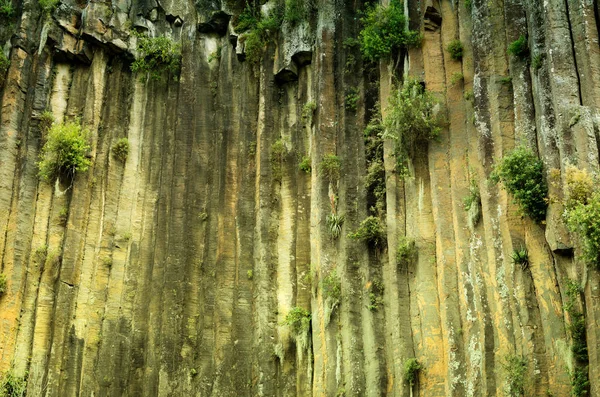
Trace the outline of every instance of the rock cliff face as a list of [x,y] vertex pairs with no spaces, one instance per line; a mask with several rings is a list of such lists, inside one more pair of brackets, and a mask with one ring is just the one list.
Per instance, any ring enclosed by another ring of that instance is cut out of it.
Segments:
[[[317,0],[314,12],[295,25],[287,21],[264,42],[264,52],[256,63],[248,58],[249,40],[233,28],[246,3],[232,0],[62,0],[46,14],[36,0],[12,0],[13,15],[0,17],[0,39],[10,63],[0,94],[0,258],[7,289],[0,298],[0,370],[27,379],[27,396],[470,396],[519,395],[517,376],[524,377],[525,396],[569,396],[574,374],[589,374],[591,396],[600,396],[600,274],[579,258],[580,246],[565,225],[563,198],[567,165],[598,173],[600,133],[600,90],[599,3],[591,0],[408,0],[404,6],[412,28],[422,33],[422,45],[367,66],[351,39],[358,36],[363,1]],[[348,238],[371,213],[374,200],[366,185],[370,156],[363,132],[378,102],[383,112],[403,75],[415,78],[438,98],[444,121],[439,138],[424,145],[406,162],[408,172],[399,173],[392,139],[383,140],[384,199],[378,213],[385,226],[385,238],[375,245]],[[540,224],[520,214],[509,193],[488,180],[496,162],[522,143],[541,157],[551,193],[546,220]],[[39,179],[37,163],[44,143],[41,122],[48,109],[58,122],[77,117],[91,132],[91,168],[86,172],[50,183]],[[139,55],[133,30],[155,37],[166,36],[182,46],[181,71],[155,80],[131,73],[130,64]],[[584,315],[587,360],[573,358],[575,312]],[[480,192],[481,220],[465,211],[464,201],[475,185]],[[125,136],[131,146],[125,163],[112,156],[111,147]],[[522,36],[527,39],[528,57],[511,56],[506,48]],[[405,364],[414,357],[422,367],[412,387],[405,379]],[[310,323],[292,324],[288,314],[298,307],[310,312]],[[330,175],[321,161],[335,155],[340,161],[340,178]],[[464,45],[462,61],[453,59],[445,48],[457,38]],[[530,266],[517,265],[510,256],[526,246]],[[331,237],[331,214],[342,216],[339,238]],[[399,245],[412,246],[417,250],[408,260],[397,254]],[[506,363],[525,362],[523,374]],[[264,14],[273,6],[273,0],[261,6]]]

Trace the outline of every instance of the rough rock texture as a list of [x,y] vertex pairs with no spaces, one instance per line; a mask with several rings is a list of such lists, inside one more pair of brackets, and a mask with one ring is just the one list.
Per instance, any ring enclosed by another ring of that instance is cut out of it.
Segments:
[[[591,396],[600,397],[600,275],[575,259],[560,200],[551,200],[544,226],[521,216],[505,191],[487,182],[495,160],[522,141],[541,155],[547,176],[554,168],[563,179],[568,162],[598,173],[600,84],[599,5],[592,0],[473,0],[469,10],[462,0],[410,0],[405,4],[412,28],[423,32],[423,46],[382,62],[376,73],[363,73],[358,48],[344,45],[345,38],[358,36],[361,1],[319,0],[316,15],[295,27],[284,25],[256,68],[239,58],[240,44],[227,22],[244,8],[243,1],[169,0],[62,1],[50,17],[44,16],[36,0],[12,0],[17,14],[0,27],[2,46],[11,63],[0,98],[0,271],[7,276],[7,291],[0,299],[0,368],[28,378],[28,396],[404,396],[502,396],[507,381],[502,361],[512,353],[527,358],[526,396],[569,396],[572,360],[565,309],[567,277],[584,287],[582,307],[587,319]],[[419,79],[440,98],[446,119],[441,136],[409,164],[410,176],[402,180],[396,172],[392,142],[385,142],[387,246],[376,249],[346,237],[367,215],[364,129],[375,101],[385,105],[403,71]],[[42,145],[38,116],[48,108],[59,121],[77,116],[92,132],[92,168],[71,181],[53,184],[39,181],[36,164]],[[183,58],[180,79],[144,80],[130,73],[136,42],[129,32],[133,28],[170,37],[182,45]],[[283,320],[295,305],[312,313],[309,337],[294,336]],[[481,190],[482,220],[470,228],[463,204],[473,178]],[[507,45],[525,34],[533,57],[542,53],[540,68],[507,54]],[[419,256],[411,266],[397,266],[396,248],[403,235],[415,240]],[[322,157],[335,153],[341,160],[340,183],[332,183],[318,171]],[[322,281],[335,270],[341,284],[341,302],[334,307],[323,294]],[[412,392],[403,378],[404,361],[415,356],[424,367]],[[325,222],[333,207],[346,217],[339,240],[331,239]],[[110,154],[113,143],[126,136],[132,147],[124,165]],[[512,250],[526,245],[532,264],[524,270],[509,259]],[[445,48],[455,38],[465,45],[463,62],[452,60]],[[271,146],[280,139],[285,147],[280,164],[274,167]],[[297,163],[308,154],[312,160],[312,174],[300,170]],[[347,92],[358,92],[356,110],[344,105]],[[317,104],[313,117],[302,117],[305,103]],[[551,184],[551,197],[562,197],[562,188]],[[453,74],[462,73],[465,80],[451,85]],[[372,308],[373,293],[381,303]],[[210,57],[220,47],[221,57]]]

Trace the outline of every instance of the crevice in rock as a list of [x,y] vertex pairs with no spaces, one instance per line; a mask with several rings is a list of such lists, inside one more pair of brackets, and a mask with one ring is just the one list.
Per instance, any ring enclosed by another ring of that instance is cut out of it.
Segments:
[[581,83],[581,79],[577,59],[577,55],[576,51],[572,24],[570,15],[569,4],[568,0],[564,0],[566,16],[566,22],[568,23],[570,39],[571,47],[571,51],[574,65],[577,81],[577,86],[579,105],[583,105],[582,95],[581,90],[582,90]]

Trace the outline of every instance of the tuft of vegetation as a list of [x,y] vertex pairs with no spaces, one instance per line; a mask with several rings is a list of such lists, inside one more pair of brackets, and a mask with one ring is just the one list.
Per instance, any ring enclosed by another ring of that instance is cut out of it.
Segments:
[[81,127],[79,123],[72,121],[65,123],[55,124],[49,129],[46,143],[44,144],[38,165],[39,169],[39,176],[43,179],[50,182],[61,175],[72,176],[77,172],[86,172],[91,163],[87,156],[91,146],[88,143],[89,131]]
[[385,302],[383,300],[384,286],[382,282],[376,279],[375,281],[368,283],[369,295],[369,303],[368,308],[370,311],[374,311],[378,310],[379,306]]
[[367,171],[365,179],[365,186],[367,193],[367,205],[371,214],[376,215],[383,216],[386,208],[386,198],[385,171],[383,159],[383,140],[384,128],[382,124],[379,107],[377,105],[373,112],[374,115],[364,130],[364,137]]
[[446,49],[449,53],[452,59],[458,61],[462,59],[463,55],[464,49],[463,45],[461,41],[457,39],[458,40],[453,40],[447,45]]
[[399,266],[406,267],[413,262],[416,258],[417,254],[417,250],[416,245],[414,240],[406,237],[400,237],[396,255],[397,265]]
[[326,224],[330,235],[334,240],[338,238],[341,234],[342,226],[345,219],[344,215],[338,215],[335,213],[330,213],[326,218]]
[[521,248],[513,250],[511,254],[511,258],[513,262],[514,265],[520,265],[521,269],[524,270],[528,268],[529,264],[528,251],[526,247],[521,247]]
[[506,395],[512,397],[520,397],[525,395],[525,379],[527,368],[527,361],[521,356],[513,355],[509,355],[504,358],[502,365],[505,372]]
[[15,376],[11,371],[6,371],[0,378],[0,397],[24,397],[26,394],[27,381],[24,378]]
[[472,101],[474,98],[474,94],[472,90],[468,90],[470,91],[465,91],[464,95],[464,99],[468,101]]
[[566,285],[566,297],[565,310],[570,314],[571,320],[567,328],[571,335],[572,341],[572,350],[574,357],[578,363],[585,364],[589,361],[588,357],[588,353],[586,333],[586,327],[585,316],[579,308],[578,302],[582,292],[581,288],[577,282],[569,279]]
[[302,22],[307,20],[312,12],[316,9],[315,6],[314,1],[300,0],[285,0],[285,7],[284,20],[288,22],[292,27]]
[[377,61],[382,58],[390,56],[393,52],[405,47],[419,45],[421,41],[421,37],[418,31],[411,31],[406,29],[406,18],[403,11],[403,6],[401,0],[391,0],[388,7],[376,4],[368,6],[363,14],[361,21],[363,28],[359,34],[359,40],[363,57],[368,61]]
[[536,72],[542,67],[546,56],[545,53],[539,53],[533,57],[531,66],[535,73]]
[[221,59],[222,51],[222,47],[220,46],[218,46],[216,50],[210,54],[208,59],[208,63],[211,63],[216,60],[218,63]]
[[6,291],[7,287],[7,282],[6,275],[2,273],[0,273],[0,297],[3,296]]
[[336,270],[332,270],[326,277],[324,277],[321,283],[321,287],[323,295],[326,299],[329,298],[339,303],[341,299],[341,285]]
[[510,84],[512,81],[512,77],[510,76],[506,76],[499,79],[500,83],[505,84]]
[[360,99],[360,93],[359,88],[355,87],[349,89],[345,97],[345,99],[344,104],[346,109],[351,111],[355,111],[357,110],[357,106]]
[[234,27],[238,33],[247,33],[239,39],[244,45],[244,51],[247,61],[254,66],[258,65],[262,57],[265,47],[273,38],[274,33],[279,31],[285,15],[285,11],[283,7],[279,6],[274,7],[267,17],[263,17],[259,8],[254,6],[248,2],[245,9],[234,22]]
[[323,158],[319,165],[319,172],[323,177],[328,179],[330,183],[335,183],[339,180],[340,176],[341,163],[339,157],[333,154],[326,154]]
[[531,217],[534,221],[539,222],[544,221],[546,214],[548,189],[543,174],[543,164],[541,160],[536,157],[533,151],[523,146],[521,146],[505,155],[496,165],[494,170],[491,175],[491,180],[495,183],[501,182],[506,190],[511,194],[523,213]]
[[451,86],[455,86],[458,84],[463,82],[464,81],[464,77],[463,73],[459,72],[454,72],[456,73],[453,73],[450,79],[450,82]]
[[303,105],[302,110],[302,119],[306,125],[310,126],[312,123],[313,116],[315,111],[317,107],[315,101],[308,101]]
[[348,235],[349,238],[363,241],[367,242],[370,246],[378,247],[383,246],[386,240],[386,236],[384,228],[381,221],[378,217],[370,216],[363,220],[360,224],[358,228],[355,232]]
[[299,307],[293,307],[286,316],[283,324],[289,326],[292,332],[297,335],[307,332],[310,328],[311,315],[308,311]]
[[14,8],[12,5],[12,1],[10,0],[0,0],[0,18],[11,18],[14,13]]
[[439,121],[436,116],[434,110],[437,104],[431,93],[425,90],[419,81],[407,78],[401,90],[396,91],[390,98],[390,104],[387,110],[387,115],[383,122],[386,129],[384,136],[396,140],[396,155],[399,162],[398,166],[401,168],[405,159],[413,156],[418,145],[422,145],[437,137],[440,132]]
[[285,145],[280,138],[271,145],[270,152],[270,159],[273,176],[273,179],[277,181],[281,181],[282,175],[282,163],[287,153],[287,149]]
[[481,197],[479,188],[475,179],[471,179],[469,189],[469,195],[463,200],[464,207],[467,212],[468,223],[470,228],[473,229],[477,225],[480,220],[481,216]]
[[59,211],[58,220],[59,224],[64,227],[65,226],[67,225],[69,211],[68,207],[64,207]]
[[594,188],[596,184],[591,175],[585,170],[580,170],[570,165],[566,172],[566,183],[565,194],[566,192],[565,214],[566,222],[569,229],[576,234],[582,245],[582,256],[585,261],[596,268],[600,268],[600,221],[600,191]]
[[175,43],[169,38],[162,36],[153,38],[145,36],[141,34],[136,34],[138,38],[138,44],[137,49],[139,53],[139,57],[132,63],[131,68],[132,72],[137,73],[149,73],[150,78],[154,80],[160,80],[165,73],[171,73],[177,76],[180,70],[181,62],[181,46]]
[[38,2],[40,6],[44,13],[48,15],[52,13],[56,8],[60,2],[60,0],[38,0]]
[[4,54],[1,50],[0,52],[0,86],[1,88],[4,84],[5,80],[6,77],[5,77],[10,65],[10,61],[9,60]]
[[299,164],[299,169],[304,172],[308,174],[310,174],[312,170],[311,162],[311,158],[308,156],[304,156]]
[[588,396],[589,394],[590,385],[588,372],[590,368],[587,366],[576,368],[571,374],[571,396],[576,397],[581,397]]
[[472,11],[472,0],[464,0],[464,5],[466,9],[470,12]]
[[404,381],[408,383],[411,388],[412,388],[418,379],[418,374],[424,367],[418,362],[416,358],[409,358],[404,363],[404,369],[403,373]]
[[47,110],[44,110],[39,117],[39,125],[41,133],[43,138],[46,137],[47,134],[55,122],[55,119],[53,113]]
[[525,36],[521,35],[518,39],[511,43],[508,47],[508,53],[512,55],[517,58],[526,59],[529,54],[529,50],[527,40]]
[[253,278],[253,270],[248,270],[247,273],[247,278],[248,280],[252,280]]
[[113,145],[112,150],[112,152],[115,158],[116,158],[122,162],[125,162],[127,158],[129,153],[130,145],[128,139],[124,137],[125,138],[121,138]]

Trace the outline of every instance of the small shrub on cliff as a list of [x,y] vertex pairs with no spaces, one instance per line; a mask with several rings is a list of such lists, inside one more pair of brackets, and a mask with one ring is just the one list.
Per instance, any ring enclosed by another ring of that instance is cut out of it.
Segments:
[[270,159],[273,176],[274,180],[280,181],[283,175],[282,163],[287,153],[287,149],[285,145],[280,138],[271,145],[270,152]]
[[6,74],[10,65],[10,61],[9,60],[4,54],[1,50],[0,52],[0,86],[1,88],[4,84]]
[[129,152],[130,146],[129,142],[127,138],[120,138],[113,146],[112,148],[112,152],[115,157],[116,158],[122,162],[125,162],[128,156]]
[[81,127],[79,123],[71,121],[65,123],[55,124],[49,129],[47,140],[42,149],[40,160],[38,163],[40,177],[45,180],[50,182],[60,175],[72,176],[77,172],[83,172],[87,170],[91,163],[87,156],[91,146],[88,143],[89,131]]
[[284,18],[289,24],[293,26],[306,20],[307,20],[313,8],[311,1],[301,0],[285,0],[285,11]]
[[513,262],[513,264],[522,266],[521,267],[524,271],[529,265],[528,251],[526,247],[521,247],[521,248],[513,250],[511,254],[511,258]]
[[270,12],[268,16],[263,17],[259,9],[254,8],[249,2],[246,8],[236,21],[235,28],[238,32],[247,32],[239,40],[244,43],[244,51],[247,61],[254,66],[258,65],[262,57],[265,46],[272,40],[274,33],[279,30],[283,21],[285,10],[280,5],[276,5]]
[[546,215],[548,189],[543,174],[543,164],[541,160],[537,158],[531,150],[525,147],[519,147],[507,154],[499,161],[491,175],[491,179],[494,183],[501,182],[506,190],[511,194],[523,213],[529,216],[535,221],[540,222],[544,220]]
[[284,324],[289,326],[293,333],[297,335],[307,332],[309,330],[311,317],[310,313],[306,310],[299,307],[294,307],[289,311],[284,320]]
[[311,164],[311,158],[308,156],[304,156],[299,164],[299,169],[304,172],[308,174],[310,174],[312,169]]
[[327,226],[330,236],[335,240],[340,236],[344,219],[344,215],[339,215],[332,213],[327,216],[326,221]]
[[418,379],[418,375],[419,371],[423,369],[423,366],[418,362],[416,358],[409,358],[404,363],[404,381],[410,385],[411,389]]
[[137,33],[138,41],[138,45],[137,49],[139,53],[139,57],[135,60],[131,66],[131,70],[135,73],[149,73],[152,80],[160,80],[162,76],[165,72],[176,74],[179,73],[181,58],[181,46],[175,43],[170,39],[164,36],[152,38]]
[[450,54],[451,58],[454,60],[461,60],[463,56],[464,47],[460,40],[453,40],[447,45],[446,49]]
[[370,216],[363,220],[360,224],[358,228],[355,232],[348,235],[349,238],[364,241],[373,246],[376,247],[382,246],[386,240],[385,230],[379,218],[374,216]]
[[39,117],[39,123],[40,131],[42,135],[42,137],[45,137],[54,123],[55,119],[53,113],[47,110],[43,112],[42,112],[40,116]]
[[6,292],[6,288],[7,282],[6,277],[4,274],[0,274],[0,298]]
[[590,367],[584,366],[575,369],[571,374],[571,395],[574,397],[583,397],[589,395],[589,391],[590,385],[588,372]]
[[523,357],[514,355],[508,355],[504,360],[502,366],[505,372],[505,377],[506,395],[513,397],[520,397],[525,395],[525,378],[527,367],[527,362]]
[[0,17],[9,18],[13,15],[14,11],[11,0],[0,0]]
[[363,56],[367,61],[377,61],[382,58],[390,56],[392,52],[406,46],[414,45],[418,45],[421,40],[419,33],[415,31],[406,30],[406,18],[404,14],[402,2],[398,0],[391,0],[390,4],[386,7],[379,5],[368,6],[361,19],[363,27],[359,34],[359,39]]
[[11,371],[7,371],[1,376],[0,381],[0,397],[24,397],[26,393],[26,380],[23,378],[15,376]]
[[339,157],[333,154],[329,154],[324,156],[319,166],[319,172],[323,177],[328,179],[331,183],[335,183],[340,177],[340,173],[341,163]]
[[467,212],[467,218],[469,227],[472,229],[477,225],[481,217],[481,199],[480,192],[479,188],[475,179],[471,179],[469,189],[469,194],[464,200],[464,207]]
[[48,14],[52,13],[56,8],[60,2],[60,0],[38,0],[38,2],[43,11]]
[[526,37],[522,34],[518,39],[511,43],[508,48],[508,53],[516,57],[524,59],[529,55],[529,50]]
[[417,250],[416,246],[415,241],[406,237],[401,237],[399,242],[396,257],[398,267],[399,266],[406,267],[415,260],[417,254]]
[[384,120],[384,125],[386,129],[384,136],[396,140],[396,155],[399,160],[413,155],[418,144],[425,144],[438,136],[440,131],[439,121],[434,111],[437,103],[432,94],[426,91],[419,81],[412,79],[407,79],[404,83],[403,87],[391,96],[387,114]]

